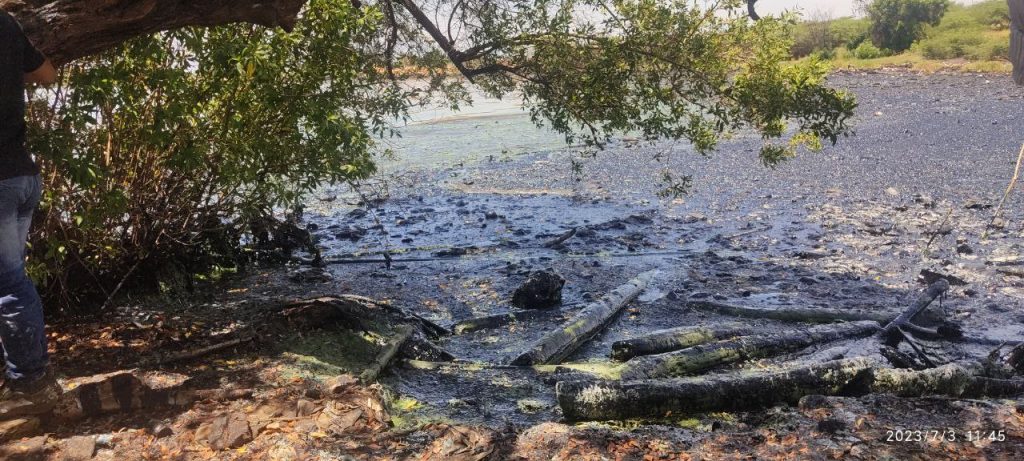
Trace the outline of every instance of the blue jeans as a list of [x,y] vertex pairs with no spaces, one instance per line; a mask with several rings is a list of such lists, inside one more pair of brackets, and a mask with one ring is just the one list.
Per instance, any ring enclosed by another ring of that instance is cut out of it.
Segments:
[[32,380],[43,375],[48,364],[48,358],[42,304],[34,285],[25,272],[26,241],[33,214],[39,202],[41,194],[41,180],[39,176],[22,176],[0,181],[0,339],[7,367],[7,378],[14,380]]

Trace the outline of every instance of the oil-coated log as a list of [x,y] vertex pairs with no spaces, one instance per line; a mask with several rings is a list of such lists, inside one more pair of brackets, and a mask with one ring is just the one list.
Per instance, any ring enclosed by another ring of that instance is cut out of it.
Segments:
[[720,365],[797,351],[815,344],[850,338],[865,337],[877,332],[880,327],[876,321],[858,321],[787,330],[777,333],[746,336],[699,345],[673,352],[649,356],[636,357],[628,361],[622,375],[624,379],[639,379],[689,375],[699,373]]
[[557,329],[545,335],[530,346],[528,350],[511,361],[511,365],[531,365],[560,363],[580,346],[600,332],[617,313],[627,304],[634,300],[647,286],[655,276],[658,271],[649,271],[643,273],[594,302],[581,309],[579,313]]

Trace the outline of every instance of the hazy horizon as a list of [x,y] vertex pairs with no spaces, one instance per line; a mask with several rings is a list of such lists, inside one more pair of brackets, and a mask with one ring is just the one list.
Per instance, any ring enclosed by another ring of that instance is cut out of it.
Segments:
[[[818,13],[824,13],[834,17],[850,16],[854,15],[855,0],[759,0],[757,3],[757,9],[760,14],[773,14],[780,13],[787,10],[800,10],[806,15],[812,15]],[[984,0],[955,0],[956,3],[967,4],[978,3]]]

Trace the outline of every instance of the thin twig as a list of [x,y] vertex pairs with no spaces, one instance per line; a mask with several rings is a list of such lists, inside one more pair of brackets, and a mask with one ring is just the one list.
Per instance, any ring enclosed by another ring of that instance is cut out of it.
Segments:
[[938,227],[932,232],[926,245],[924,251],[926,255],[927,252],[936,237],[941,233],[943,228],[949,220],[953,211],[951,206],[943,220]]
[[1024,145],[1023,143],[1017,159],[1017,160],[1013,175],[995,211],[991,220],[982,236],[983,239],[988,237],[989,228],[991,229],[995,221],[999,216],[1005,202],[1014,188],[1019,175],[1022,164],[1024,161]]

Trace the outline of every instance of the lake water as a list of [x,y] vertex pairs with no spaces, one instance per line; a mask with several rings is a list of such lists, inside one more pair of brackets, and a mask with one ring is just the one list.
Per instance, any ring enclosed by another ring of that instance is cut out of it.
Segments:
[[525,153],[566,147],[565,137],[546,129],[537,127],[515,97],[502,100],[486,97],[481,94],[473,94],[473,106],[464,106],[458,113],[446,108],[425,108],[411,114],[411,119],[405,126],[398,126],[402,136],[381,141],[382,147],[391,149],[395,154],[394,158],[381,161],[380,170],[385,173],[403,170],[436,168],[483,160],[491,157],[499,159]]

